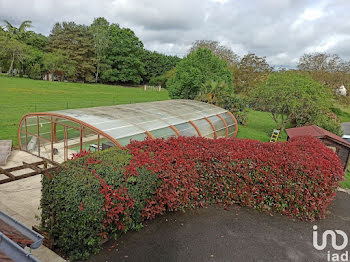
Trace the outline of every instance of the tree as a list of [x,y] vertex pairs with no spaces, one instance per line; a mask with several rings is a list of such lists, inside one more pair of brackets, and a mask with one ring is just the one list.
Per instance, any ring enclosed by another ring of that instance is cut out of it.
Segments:
[[152,79],[154,79],[164,74],[174,68],[181,59],[179,57],[175,56],[170,56],[162,54],[159,53],[154,51],[145,50],[143,51],[142,62],[144,63],[145,73],[143,76],[143,82],[147,83],[148,82]]
[[273,69],[267,62],[265,57],[260,57],[252,53],[249,53],[242,58],[237,66],[238,67],[233,68],[232,71],[235,78],[234,85],[235,83],[235,91],[238,93],[242,93],[248,95],[255,88],[266,80]]
[[159,85],[163,88],[167,88],[167,84],[169,79],[173,77],[175,74],[175,68],[172,68],[172,69],[159,76],[153,77],[150,79],[149,84],[152,85],[159,86]]
[[56,23],[50,34],[49,39],[48,48],[50,52],[59,52],[64,53],[67,58],[75,63],[75,69],[70,76],[70,80],[75,81],[86,81],[90,82],[94,80],[95,66],[96,61],[95,56],[95,50],[94,45],[93,36],[91,32],[87,26],[82,25],[78,25],[73,22],[63,22],[62,24]]
[[209,80],[226,83],[231,93],[233,89],[232,80],[232,74],[227,66],[226,62],[217,57],[207,48],[198,48],[196,51],[192,52],[185,58],[178,63],[175,70],[175,75],[169,79],[168,84],[169,94],[171,98],[179,98],[194,99],[197,95],[202,85]]
[[213,54],[217,56],[221,59],[226,62],[229,67],[232,67],[236,65],[239,61],[239,56],[236,54],[229,48],[220,44],[218,41],[206,40],[196,40],[193,44],[192,42],[192,46],[190,49],[190,53],[195,51],[199,48],[207,48],[212,51]]
[[143,45],[141,41],[137,37],[131,29],[127,28],[120,28],[118,24],[113,24],[109,26],[108,35],[108,42],[106,62],[109,66],[109,69],[104,70],[101,75],[101,80],[112,83],[140,83],[145,72],[144,69],[144,64],[142,63]]
[[336,54],[318,53],[308,53],[301,56],[299,60],[298,69],[301,71],[307,72],[314,80],[318,81],[322,84],[334,90],[342,85],[346,86],[346,87],[350,86],[350,63],[346,62],[342,59]]
[[297,72],[289,72],[273,73],[271,74],[265,83],[261,84],[254,92],[253,98],[256,105],[263,110],[271,113],[273,119],[280,130],[284,131],[286,124],[292,120],[294,120],[296,125],[302,125],[314,123],[318,121],[320,117],[329,113],[330,99],[330,93],[319,83],[313,80],[305,74],[301,74]]
[[23,57],[25,48],[25,44],[22,42],[26,36],[27,34],[27,29],[31,27],[31,21],[26,21],[22,22],[20,26],[18,28],[12,25],[9,21],[5,20],[4,20],[6,32],[6,37],[1,44],[2,47],[6,53],[9,53],[10,57],[10,65],[8,71],[8,75],[12,75],[14,63],[16,58],[21,63],[23,63]]
[[247,108],[248,103],[245,99],[236,94],[233,93],[225,82],[218,82],[210,80],[202,84],[202,85],[200,90],[195,99],[206,103],[213,104],[226,109],[233,113],[237,119],[238,122],[243,125],[247,123],[248,107]]
[[64,71],[65,73],[65,77],[72,78],[75,74],[76,76],[76,63],[75,61],[70,59],[63,51],[59,50],[58,51],[47,53],[44,54],[43,59],[42,71],[45,72]]
[[101,72],[101,67],[104,68],[104,64],[106,59],[108,43],[109,40],[108,37],[109,22],[104,18],[100,17],[95,19],[94,20],[90,27],[93,36],[96,58],[95,83],[96,82],[97,83],[99,78],[100,70]]

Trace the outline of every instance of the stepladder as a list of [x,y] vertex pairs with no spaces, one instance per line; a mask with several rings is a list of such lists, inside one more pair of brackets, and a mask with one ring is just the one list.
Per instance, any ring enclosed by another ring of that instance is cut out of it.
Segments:
[[280,132],[280,130],[278,129],[274,129],[272,132],[270,139],[270,142],[277,142]]

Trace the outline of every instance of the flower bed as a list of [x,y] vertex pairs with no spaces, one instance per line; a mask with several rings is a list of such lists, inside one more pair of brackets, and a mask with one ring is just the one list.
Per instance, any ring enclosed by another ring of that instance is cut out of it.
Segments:
[[82,154],[76,159],[63,164],[59,171],[50,178],[43,177],[42,220],[43,230],[47,231],[55,241],[55,245],[72,259],[85,258],[91,253],[98,251],[102,239],[118,235],[131,229],[137,230],[141,228],[143,219],[151,219],[168,211],[173,211],[189,207],[201,207],[214,203],[226,207],[235,203],[272,213],[278,213],[304,220],[322,219],[325,215],[325,210],[334,197],[338,182],[344,176],[339,159],[334,152],[312,137],[298,137],[287,142],[275,143],[264,143],[252,140],[189,138],[179,137],[166,140],[159,139],[131,143],[126,150],[113,149],[86,155]]

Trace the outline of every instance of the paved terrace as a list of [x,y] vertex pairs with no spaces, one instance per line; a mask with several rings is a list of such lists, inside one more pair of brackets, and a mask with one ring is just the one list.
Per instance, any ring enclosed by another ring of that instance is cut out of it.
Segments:
[[[39,208],[41,196],[41,175],[37,175],[32,177],[27,178],[0,185],[0,209],[25,225],[30,228],[34,225],[38,225],[40,214]],[[14,150],[9,158],[6,166],[2,166],[4,169],[16,166],[21,165],[23,161],[29,163],[39,162],[42,159],[22,151]],[[37,250],[32,250],[32,252],[41,262],[60,262],[65,260],[46,247],[42,245]],[[22,173],[28,172],[28,170],[17,171],[16,175],[20,175]]]

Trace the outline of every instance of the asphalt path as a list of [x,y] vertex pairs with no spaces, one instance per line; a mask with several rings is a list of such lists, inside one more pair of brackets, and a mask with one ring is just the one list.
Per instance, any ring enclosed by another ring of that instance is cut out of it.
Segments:
[[[319,245],[321,241],[321,236],[325,230],[341,230],[345,232],[350,240],[350,195],[342,192],[337,192],[336,200],[327,208],[327,215],[325,219],[314,222],[304,222],[280,215],[272,216],[266,213],[262,213],[251,208],[234,206],[227,210],[217,206],[211,206],[207,208],[187,210],[183,212],[173,212],[146,222],[144,228],[137,232],[127,232],[118,239],[105,243],[100,253],[91,257],[89,261],[99,262],[112,261],[242,261],[297,261],[327,261],[328,251],[331,251],[330,255],[350,253],[350,243],[341,251],[336,251],[332,246],[329,237],[327,247],[321,251],[315,249],[313,245],[313,226],[318,225]],[[337,245],[343,243],[341,238],[338,234]]]
[[341,124],[342,130],[345,136],[346,135],[350,135],[350,122],[345,122]]

